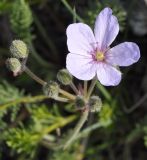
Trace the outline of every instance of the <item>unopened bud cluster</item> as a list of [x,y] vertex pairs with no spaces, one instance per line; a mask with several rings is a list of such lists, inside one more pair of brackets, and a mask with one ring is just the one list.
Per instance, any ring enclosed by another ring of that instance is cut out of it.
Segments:
[[99,112],[101,110],[102,106],[102,102],[100,98],[101,97],[95,96],[90,97],[89,102],[86,102],[83,96],[77,96],[75,100],[75,105],[77,109],[81,110],[82,109],[87,109],[85,108],[89,109],[90,112]]
[[27,59],[29,52],[29,51],[26,44],[23,41],[19,40],[14,40],[10,46],[10,50],[11,54],[12,57],[7,60],[6,62],[7,66],[11,72],[12,71],[15,74],[13,75],[17,75],[20,71],[21,73],[22,67],[23,69],[22,65],[22,62]]

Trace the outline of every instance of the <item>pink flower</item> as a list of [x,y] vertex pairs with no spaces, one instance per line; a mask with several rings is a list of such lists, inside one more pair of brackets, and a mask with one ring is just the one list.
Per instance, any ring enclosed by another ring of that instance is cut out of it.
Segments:
[[90,80],[96,76],[100,82],[102,84],[106,86],[114,86],[119,84],[121,80],[121,72],[119,71],[117,66],[128,66],[138,61],[140,57],[140,52],[139,48],[135,43],[129,42],[125,42],[118,45],[112,48],[109,47],[116,37],[119,31],[119,26],[117,18],[112,14],[112,10],[109,8],[104,8],[97,17],[95,24],[94,34],[89,26],[85,24],[81,23],[75,23],[68,26],[67,31],[67,41],[68,49],[70,53],[67,56],[66,62],[66,66],[68,70],[72,75],[81,80]]

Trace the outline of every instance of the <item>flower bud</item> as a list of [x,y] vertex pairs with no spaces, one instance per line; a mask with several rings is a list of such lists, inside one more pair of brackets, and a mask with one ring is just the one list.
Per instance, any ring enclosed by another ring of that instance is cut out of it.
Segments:
[[101,99],[97,96],[92,96],[89,101],[90,112],[99,112],[100,111],[102,107],[102,103]]
[[12,41],[12,43],[10,47],[10,52],[11,52],[13,57],[18,58],[27,58],[28,56],[29,51],[26,44],[22,41],[20,40],[16,40]]
[[77,96],[75,100],[75,104],[78,110],[79,109],[83,109],[86,105],[85,101],[84,100],[83,96]]
[[21,71],[21,65],[20,61],[16,58],[9,58],[8,60],[7,58],[6,64],[10,71],[12,71],[14,74],[15,75],[19,74],[17,73]]
[[52,98],[57,98],[59,93],[59,87],[58,83],[54,82],[55,81],[51,81],[49,82],[43,86],[43,88],[44,94]]
[[72,76],[68,71],[67,69],[61,69],[57,74],[57,79],[64,85],[69,85],[72,81]]

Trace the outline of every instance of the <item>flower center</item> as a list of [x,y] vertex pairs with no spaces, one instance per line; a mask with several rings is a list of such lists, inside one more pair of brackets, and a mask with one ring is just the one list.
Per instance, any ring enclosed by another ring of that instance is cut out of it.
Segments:
[[97,61],[103,61],[105,57],[104,58],[104,53],[99,51],[98,51],[97,50],[96,55],[95,57]]

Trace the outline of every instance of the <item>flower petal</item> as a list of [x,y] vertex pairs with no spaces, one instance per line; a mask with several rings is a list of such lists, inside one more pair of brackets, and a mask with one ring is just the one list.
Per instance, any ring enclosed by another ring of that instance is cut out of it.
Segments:
[[113,65],[126,66],[127,66],[131,65],[139,60],[140,56],[140,51],[138,45],[134,44],[136,43],[129,42],[126,42],[122,43],[114,47],[107,51],[106,56],[106,61],[109,63]]
[[66,31],[67,35],[67,43],[69,52],[73,53],[77,53],[81,55],[88,55],[89,52],[93,51],[93,45],[96,45],[96,43],[94,35],[91,29],[88,25],[81,23],[76,23],[72,24],[68,26]]
[[116,37],[119,31],[119,26],[118,21],[116,17],[112,15],[112,10],[110,8],[107,8],[103,9],[97,17],[96,19],[94,33],[99,46],[99,49],[103,50],[107,48],[112,43]]
[[91,58],[75,54],[70,53],[67,55],[66,62],[66,66],[68,70],[72,75],[81,80],[89,80],[93,78],[96,74],[96,67],[94,62],[92,58],[91,56]]
[[100,82],[102,84],[106,86],[115,86],[119,84],[121,80],[121,72],[115,68],[110,65],[103,63],[98,63],[97,68],[97,75],[98,79]]

